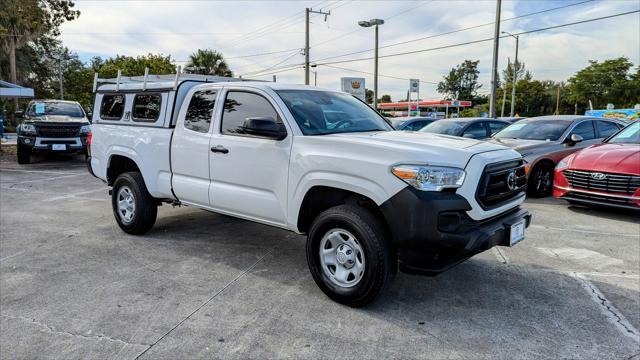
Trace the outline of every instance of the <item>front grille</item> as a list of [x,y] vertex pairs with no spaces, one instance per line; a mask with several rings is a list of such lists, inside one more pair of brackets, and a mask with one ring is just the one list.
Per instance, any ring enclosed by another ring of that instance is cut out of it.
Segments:
[[[590,171],[576,170],[565,170],[563,173],[572,188],[588,190],[609,193],[632,195],[640,186],[640,176],[611,173],[602,173]],[[605,178],[594,178],[592,174],[603,174],[599,176]]]
[[36,129],[37,135],[41,137],[74,137],[78,136],[80,125],[49,125],[37,124]]
[[630,207],[637,207],[639,206],[629,199],[618,198],[610,196],[603,194],[585,193],[573,191],[569,191],[564,197],[570,199],[583,200],[591,202],[596,202],[606,204],[616,205]]
[[515,160],[500,163],[490,164],[486,166],[477,189],[476,198],[480,205],[485,209],[496,208],[506,203],[523,194],[526,190],[527,181],[523,160]]

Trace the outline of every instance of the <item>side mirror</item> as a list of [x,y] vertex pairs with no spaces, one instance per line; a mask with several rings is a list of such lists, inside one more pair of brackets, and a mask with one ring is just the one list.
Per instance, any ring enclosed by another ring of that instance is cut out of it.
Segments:
[[252,117],[250,118],[246,118],[242,127],[243,133],[250,135],[262,137],[275,140],[283,140],[287,135],[283,125],[276,122],[275,118],[269,117]]
[[583,137],[577,134],[572,134],[566,139],[568,140],[564,141],[570,145],[574,145],[584,140]]
[[22,119],[24,116],[24,112],[19,110],[20,111],[15,111],[14,115],[16,117],[14,118]]
[[86,112],[86,116],[89,122],[92,123],[92,121],[93,113],[91,112]]

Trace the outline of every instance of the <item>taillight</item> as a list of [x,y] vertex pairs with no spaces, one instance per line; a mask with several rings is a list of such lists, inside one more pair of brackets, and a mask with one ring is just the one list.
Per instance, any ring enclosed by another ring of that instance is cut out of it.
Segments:
[[92,132],[89,132],[87,135],[87,151],[88,155],[91,155],[91,148],[92,136]]

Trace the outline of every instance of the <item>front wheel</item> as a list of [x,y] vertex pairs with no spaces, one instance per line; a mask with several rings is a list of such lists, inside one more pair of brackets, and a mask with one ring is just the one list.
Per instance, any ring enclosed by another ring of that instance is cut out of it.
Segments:
[[17,160],[18,164],[30,164],[31,156],[31,150],[30,148],[19,143],[17,145]]
[[127,233],[137,235],[145,233],[153,227],[157,216],[157,205],[155,199],[149,194],[141,174],[138,172],[127,172],[118,176],[114,183],[112,193],[112,206],[115,218],[121,229]]
[[397,259],[386,231],[381,221],[365,208],[349,205],[341,205],[329,209],[320,214],[313,222],[307,240],[307,262],[315,282],[326,295],[335,301],[353,307],[365,306],[376,298],[393,280],[397,271]]
[[553,172],[554,170],[553,165],[547,164],[537,164],[530,173],[529,178],[527,189],[528,194],[532,197],[536,198],[545,197],[551,195],[553,188]]

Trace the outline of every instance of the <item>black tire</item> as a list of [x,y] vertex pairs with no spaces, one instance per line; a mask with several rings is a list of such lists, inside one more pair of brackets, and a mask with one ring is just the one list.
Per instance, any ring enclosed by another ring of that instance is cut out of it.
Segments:
[[17,145],[17,160],[18,164],[30,164],[31,162],[31,150],[30,148],[19,143]]
[[[157,205],[156,201],[149,193],[144,182],[142,175],[138,172],[127,172],[118,176],[114,183],[112,193],[112,204],[113,212],[117,222],[121,229],[127,233],[135,235],[144,234],[152,228],[156,220],[157,214]],[[131,218],[127,221],[124,216],[118,211],[118,202],[120,201],[121,191],[126,192],[125,187],[132,196],[133,210]]]
[[528,195],[535,198],[538,198],[550,196],[553,190],[554,169],[553,165],[545,163],[535,165],[530,174],[529,175],[527,190]]
[[[308,265],[315,282],[328,297],[342,304],[353,307],[363,307],[371,302],[392,283],[397,271],[397,256],[390,241],[390,237],[382,222],[369,211],[362,207],[351,205],[341,205],[329,209],[321,213],[313,222],[307,238],[306,252]],[[345,230],[352,234],[356,239],[364,254],[364,268],[361,279],[351,287],[344,287],[333,283],[322,267],[320,256],[320,245],[324,236],[335,229]]]

